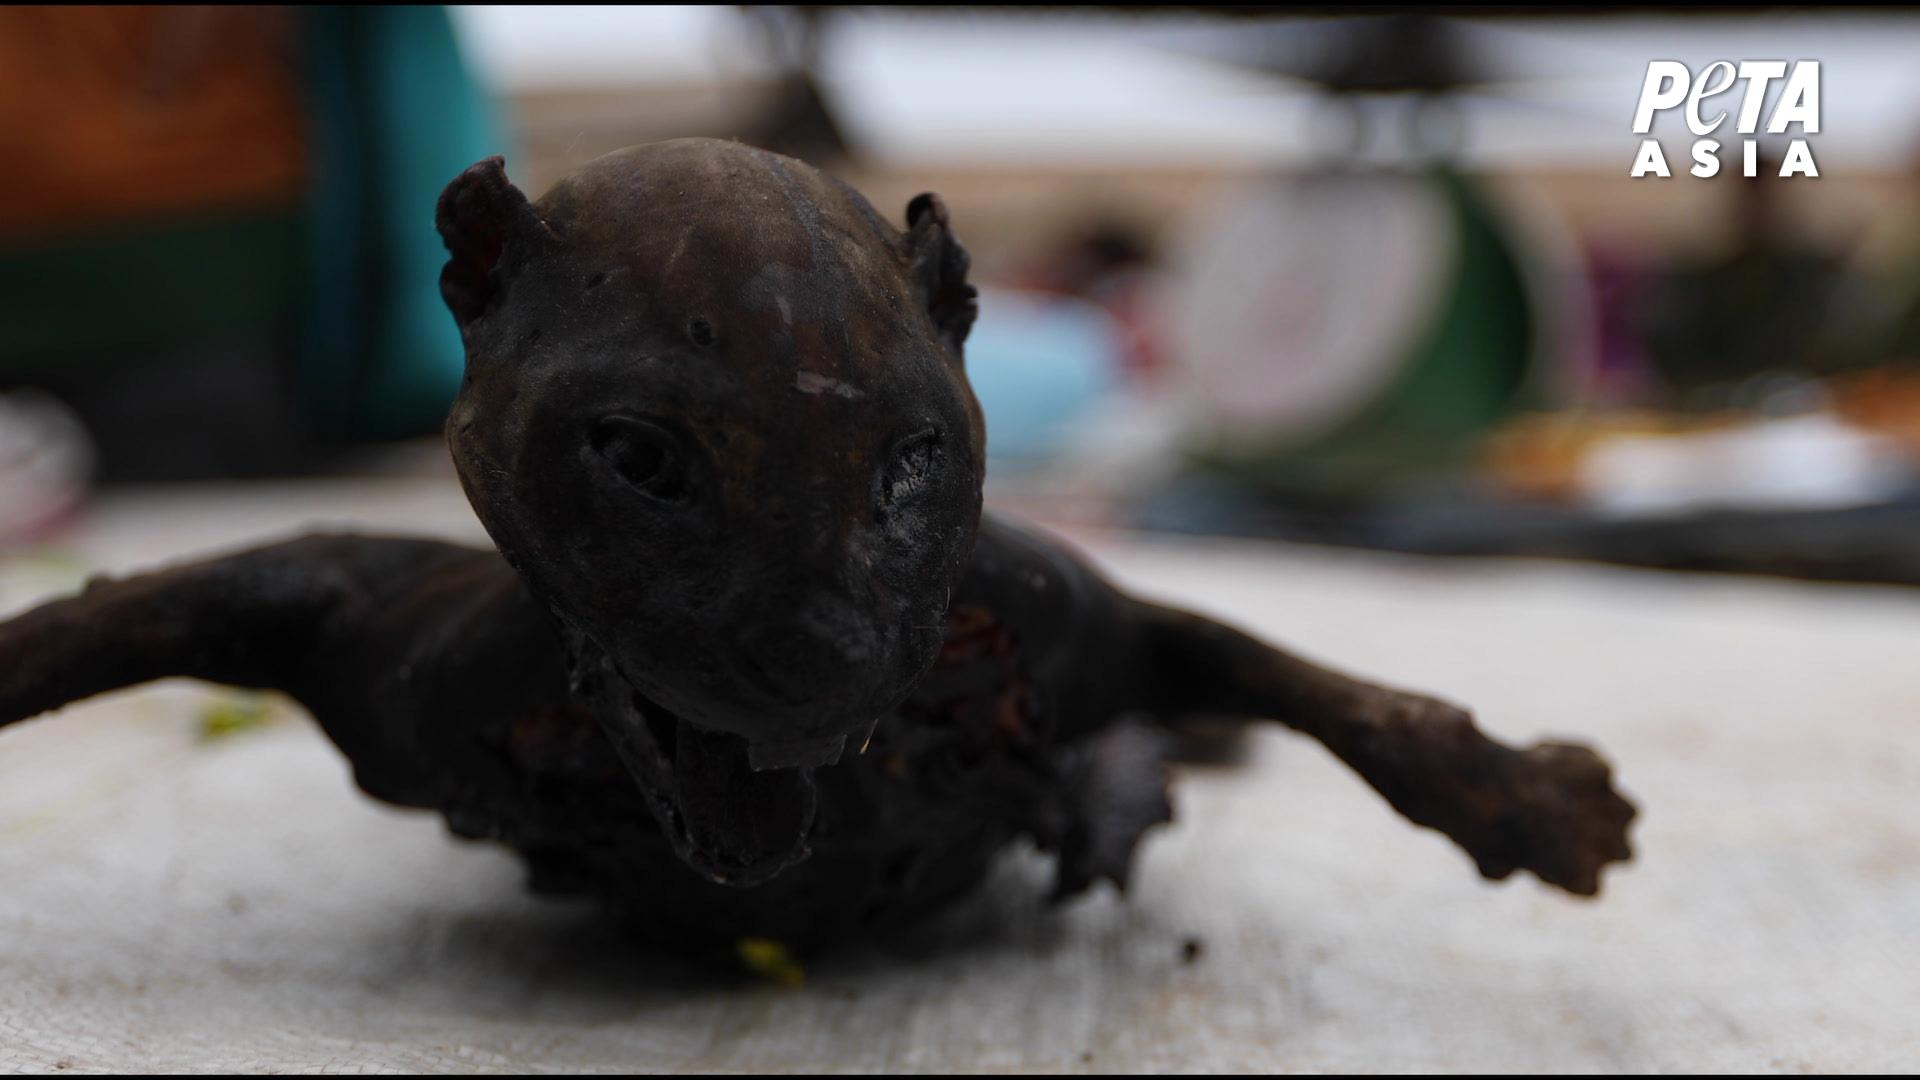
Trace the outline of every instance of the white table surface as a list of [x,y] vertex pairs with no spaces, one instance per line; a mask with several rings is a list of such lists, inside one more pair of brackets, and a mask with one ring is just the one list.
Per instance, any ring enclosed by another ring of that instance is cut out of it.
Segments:
[[[505,851],[451,839],[436,817],[382,808],[353,789],[343,761],[290,704],[267,726],[204,743],[196,725],[214,689],[181,681],[105,696],[0,734],[0,1070],[560,1070],[1912,1070],[1920,1048],[1920,592],[1667,575],[1540,562],[1445,562],[1261,545],[1078,532],[1073,537],[1121,582],[1229,619],[1322,660],[1473,705],[1486,728],[1511,741],[1574,736],[1601,745],[1641,812],[1634,864],[1612,873],[1598,902],[1575,901],[1524,877],[1491,885],[1441,836],[1408,826],[1318,746],[1274,729],[1258,733],[1241,768],[1184,770],[1175,792],[1176,823],[1149,836],[1129,897],[1106,890],[1052,913],[1039,904],[1047,866],[1036,854],[1014,853],[988,888],[942,924],[928,953],[866,947],[812,965],[800,987],[691,970],[627,948],[585,907],[530,898]],[[53,557],[0,560],[0,613],[77,584],[82,568],[124,570],[331,523],[479,540],[458,490],[444,478],[175,489],[106,497]]]

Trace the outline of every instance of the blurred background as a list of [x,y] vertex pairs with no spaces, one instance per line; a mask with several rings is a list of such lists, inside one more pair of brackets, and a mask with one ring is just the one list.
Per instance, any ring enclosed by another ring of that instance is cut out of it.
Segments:
[[[848,179],[894,220],[918,191],[944,194],[984,292],[968,362],[989,421],[990,501],[1046,520],[1454,554],[1533,554],[1831,579],[1920,583],[1920,65],[1920,17],[1901,11],[1716,10],[1673,14],[1295,10],[732,7],[0,8],[0,545],[45,550],[104,493],[141,485],[407,475],[453,480],[437,431],[460,378],[459,338],[438,297],[434,198],[464,166],[497,152],[530,195],[599,153],[685,134],[733,137],[801,157]],[[1823,63],[1817,178],[1773,176],[1784,138],[1760,135],[1761,177],[1741,177],[1736,135],[1713,179],[1686,176],[1690,140],[1675,116],[1656,127],[1677,176],[1631,180],[1631,118],[1648,60],[1819,59]]]
[[[1520,880],[1489,887],[1445,841],[1390,814],[1337,761],[1270,728],[1248,736],[1238,770],[1181,765],[1174,825],[1147,842],[1130,892],[1043,910],[1048,859],[1017,851],[931,955],[809,972],[763,992],[658,973],[570,907],[527,896],[505,851],[449,844],[439,823],[350,795],[352,775],[287,697],[173,682],[72,706],[58,722],[8,728],[0,754],[0,1070],[594,1070],[1680,1072],[1909,1071],[1920,1054],[1920,687],[1910,675],[1919,635],[1920,427],[1920,15],[1888,9],[1324,9],[1239,8],[0,7],[0,618],[86,581],[329,527],[484,542],[438,432],[463,371],[458,334],[439,297],[435,198],[466,165],[497,152],[530,195],[602,152],[669,136],[729,136],[802,157],[847,179],[896,223],[914,194],[942,193],[984,296],[966,360],[989,422],[988,504],[1050,527],[1129,591],[1215,616],[1330,665],[1469,705],[1502,741],[1571,740],[1600,746],[1639,807],[1634,859],[1589,906]],[[1742,178],[1740,137],[1725,130],[1719,176],[1689,177],[1691,135],[1675,109],[1653,125],[1674,176],[1633,180],[1635,105],[1651,61],[1819,60],[1818,178],[1773,176],[1788,147],[1760,135],[1761,177]]]

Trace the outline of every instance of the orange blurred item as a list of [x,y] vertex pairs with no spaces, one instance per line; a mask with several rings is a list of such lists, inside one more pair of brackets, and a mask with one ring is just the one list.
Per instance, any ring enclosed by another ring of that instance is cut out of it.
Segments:
[[1895,440],[1920,456],[1920,371],[1880,368],[1834,379],[1829,385],[1835,412],[1845,421],[1857,427]]
[[283,7],[37,7],[0,7],[0,161],[0,240],[59,233],[89,226],[178,215],[212,207],[286,205],[300,199],[305,172],[305,143],[294,12]]
[[1620,435],[1684,434],[1725,427],[1739,420],[1735,414],[1701,415],[1669,413],[1651,410],[1612,410],[1523,415],[1490,434],[1484,448],[1483,464],[1488,477],[1503,490],[1520,497],[1567,501],[1580,495],[1580,465],[1596,443]]

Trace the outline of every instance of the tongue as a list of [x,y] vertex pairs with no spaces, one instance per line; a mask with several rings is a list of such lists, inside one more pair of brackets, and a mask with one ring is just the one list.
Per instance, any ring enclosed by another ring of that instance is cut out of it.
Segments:
[[685,834],[714,877],[739,885],[764,880],[808,855],[804,841],[815,812],[814,786],[804,769],[788,768],[754,771],[750,765],[746,740],[737,735],[702,730],[680,720],[674,737],[674,773]]

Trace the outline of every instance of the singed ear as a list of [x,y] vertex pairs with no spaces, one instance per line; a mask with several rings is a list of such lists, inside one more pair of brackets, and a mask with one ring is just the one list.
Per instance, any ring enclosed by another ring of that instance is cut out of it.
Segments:
[[963,346],[977,314],[977,290],[966,280],[971,258],[951,232],[946,206],[937,194],[923,193],[910,200],[906,212],[907,227],[906,241],[911,273],[939,336],[958,360],[963,356]]
[[442,297],[463,331],[497,302],[506,285],[505,267],[553,244],[554,235],[538,216],[527,197],[506,178],[503,158],[495,155],[471,166],[445,188],[436,208],[436,226],[451,256],[440,277]]

